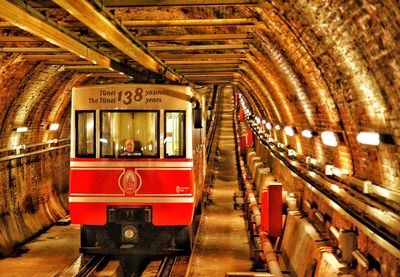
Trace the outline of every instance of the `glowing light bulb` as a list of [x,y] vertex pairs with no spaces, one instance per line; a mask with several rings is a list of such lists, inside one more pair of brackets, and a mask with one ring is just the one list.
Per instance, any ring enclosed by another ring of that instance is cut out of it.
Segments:
[[330,131],[325,131],[321,133],[322,143],[328,146],[336,147],[338,144],[338,142],[334,132]]
[[302,131],[302,136],[306,137],[307,138],[311,138],[313,135],[311,130],[306,129]]
[[356,138],[358,142],[362,144],[373,145],[379,145],[380,143],[380,136],[378,133],[374,132],[360,132],[357,136]]
[[295,132],[293,127],[289,126],[286,126],[284,129],[285,133],[287,136],[292,136],[290,137],[294,136]]
[[28,127],[19,127],[17,128],[16,129],[17,134],[18,133],[27,132],[28,131]]
[[51,131],[55,131],[59,129],[59,124],[57,123],[53,123],[49,125],[49,130]]

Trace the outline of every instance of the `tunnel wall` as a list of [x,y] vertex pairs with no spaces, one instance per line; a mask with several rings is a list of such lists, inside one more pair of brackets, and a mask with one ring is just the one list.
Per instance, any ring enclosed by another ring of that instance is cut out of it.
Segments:
[[[67,196],[69,185],[69,164],[70,150],[69,146],[70,128],[70,99],[72,86],[81,84],[86,76],[63,71],[62,67],[58,65],[48,65],[38,62],[27,62],[22,60],[20,55],[10,54],[0,56],[0,134],[0,208],[0,257],[14,254],[18,246],[34,237],[51,226],[56,221],[67,214]],[[24,133],[15,132],[18,126],[28,126],[28,131]],[[59,123],[59,129],[53,132],[48,128],[51,123]],[[54,150],[46,150],[48,141],[59,141],[50,145]],[[43,153],[31,154],[36,151]],[[20,150],[15,149],[22,146]]]
[[67,196],[69,180],[69,147],[23,158],[13,159],[9,161],[0,162],[0,180],[2,185],[0,195],[0,255],[4,256],[12,254],[16,251],[15,247],[36,235],[47,228],[61,217],[66,216],[67,206]]

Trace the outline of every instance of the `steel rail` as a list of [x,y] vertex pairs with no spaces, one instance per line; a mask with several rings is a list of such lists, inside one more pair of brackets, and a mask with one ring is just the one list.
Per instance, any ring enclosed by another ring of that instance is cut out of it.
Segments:
[[82,277],[95,276],[95,273],[100,266],[101,265],[108,262],[108,260],[106,256],[101,256],[95,255],[86,263],[84,267],[81,268],[79,272],[74,276],[77,277]]
[[99,268],[100,267],[104,265],[109,261],[107,256],[101,255],[88,256],[84,255],[80,255],[70,266],[55,276],[64,277],[74,276],[79,277],[84,277],[95,276]]

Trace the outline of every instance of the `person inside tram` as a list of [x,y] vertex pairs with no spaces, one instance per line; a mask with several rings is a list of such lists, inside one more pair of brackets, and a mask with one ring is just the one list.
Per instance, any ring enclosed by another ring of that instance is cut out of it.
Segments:
[[135,142],[133,140],[129,139],[125,142],[125,150],[122,155],[123,156],[140,156],[141,154],[141,152],[136,150],[135,147]]

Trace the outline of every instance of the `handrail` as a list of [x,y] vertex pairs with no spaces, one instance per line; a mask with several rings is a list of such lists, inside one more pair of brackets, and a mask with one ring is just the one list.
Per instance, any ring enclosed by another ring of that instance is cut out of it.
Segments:
[[67,141],[70,141],[70,138],[65,138],[63,139],[57,139],[49,140],[46,142],[39,143],[26,145],[24,144],[19,145],[17,146],[5,148],[1,148],[0,151],[1,152],[12,151],[17,149],[15,148],[22,147],[21,149],[26,149],[30,148],[35,147],[46,145],[47,145],[50,143],[59,143]]
[[208,142],[206,151],[207,163],[208,163],[213,144],[214,138],[218,124],[220,120],[221,116],[220,107],[221,103],[220,98],[220,93],[217,93],[217,98],[216,100],[217,104],[215,108],[215,105],[213,110],[212,110],[215,115],[214,120],[212,120],[211,124],[208,130],[207,137],[207,142]]
[[[70,147],[70,143],[66,144],[58,145],[59,144],[70,141],[69,137],[64,139],[58,139],[50,140],[46,142],[27,145],[22,144],[13,147],[0,149],[0,153],[2,152],[15,151],[15,154],[2,157],[0,157],[0,162],[8,161],[10,160],[27,157],[47,152],[65,148]],[[21,153],[21,150],[26,150],[30,148],[39,147],[41,146],[46,146],[46,148],[41,149],[32,151],[25,153]],[[56,144],[59,146],[50,146],[54,144]]]

